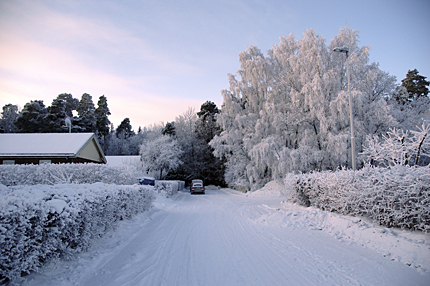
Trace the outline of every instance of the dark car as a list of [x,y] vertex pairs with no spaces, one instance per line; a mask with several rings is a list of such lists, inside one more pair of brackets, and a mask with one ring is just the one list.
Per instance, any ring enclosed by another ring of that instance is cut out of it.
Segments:
[[142,177],[144,178],[139,178],[138,180],[140,185],[149,185],[154,186],[155,184],[155,179],[151,177]]
[[197,180],[192,180],[192,182],[190,186],[190,193],[193,194],[198,193],[205,194],[205,189],[202,180],[199,180],[195,179]]

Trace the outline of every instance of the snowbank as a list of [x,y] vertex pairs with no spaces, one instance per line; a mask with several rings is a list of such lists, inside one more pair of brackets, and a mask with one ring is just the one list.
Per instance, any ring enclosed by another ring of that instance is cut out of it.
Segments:
[[167,198],[171,197],[176,194],[179,190],[181,190],[185,187],[185,183],[184,181],[170,180],[165,180],[163,181],[156,181],[155,184],[155,190],[156,190],[165,197]]
[[355,243],[363,247],[371,249],[394,261],[398,261],[404,264],[415,268],[420,272],[426,272],[430,271],[430,234],[418,231],[402,230],[398,228],[389,228],[381,226],[367,218],[344,215],[326,211],[313,207],[305,207],[287,202],[283,193],[286,193],[286,187],[277,182],[270,182],[262,189],[247,195],[251,198],[257,198],[259,201],[268,198],[274,198],[276,203],[266,204],[262,205],[259,211],[253,210],[250,220],[257,224],[262,224],[274,227],[294,229],[310,229],[316,231],[323,231],[334,237],[341,242],[350,244]]
[[305,206],[313,206],[324,210],[347,215],[355,215],[368,217],[383,225],[390,227],[398,227],[426,232],[430,232],[430,167],[423,167],[397,166],[390,168],[366,167],[357,171],[341,170],[334,172],[329,171],[316,173],[295,175],[291,173],[285,177],[286,197],[293,202]]
[[107,231],[115,227],[117,221],[129,218],[136,214],[149,209],[154,199],[153,187],[137,185],[122,186],[99,183],[93,184],[69,184],[7,187],[0,184],[0,283],[20,276],[21,274],[39,270],[46,261],[60,257],[67,257],[75,253],[86,250],[92,243],[94,239],[101,237]]

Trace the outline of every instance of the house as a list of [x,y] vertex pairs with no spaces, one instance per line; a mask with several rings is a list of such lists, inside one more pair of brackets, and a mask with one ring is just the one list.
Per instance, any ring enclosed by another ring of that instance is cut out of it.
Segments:
[[30,164],[53,163],[106,163],[107,161],[99,143],[94,133],[9,133],[7,134],[0,134],[0,164]]

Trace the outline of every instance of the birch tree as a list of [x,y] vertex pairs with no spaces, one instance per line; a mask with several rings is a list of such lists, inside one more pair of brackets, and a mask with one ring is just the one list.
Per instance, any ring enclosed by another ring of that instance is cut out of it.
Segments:
[[252,46],[239,54],[240,70],[234,75],[229,75],[229,90],[222,90],[223,104],[217,122],[223,131],[210,142],[216,156],[226,159],[226,182],[231,186],[246,190],[257,189],[270,180],[283,177],[287,172],[305,172],[351,166],[349,105],[347,89],[346,59],[343,54],[333,54],[333,47],[346,46],[350,48],[349,57],[351,80],[351,92],[353,99],[356,145],[358,152],[362,150],[366,134],[382,134],[397,123],[391,115],[391,106],[384,100],[395,88],[395,78],[380,70],[377,64],[369,62],[369,47],[359,45],[358,31],[343,27],[327,46],[325,38],[308,29],[298,41],[292,34],[280,39],[280,43],[267,52],[267,57],[256,47]]

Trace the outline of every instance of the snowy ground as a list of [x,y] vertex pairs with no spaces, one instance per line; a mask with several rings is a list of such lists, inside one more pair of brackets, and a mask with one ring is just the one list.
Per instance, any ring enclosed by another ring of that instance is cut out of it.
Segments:
[[208,188],[205,195],[191,195],[184,190],[171,199],[158,197],[152,210],[120,224],[118,228],[101,239],[86,253],[81,254],[76,260],[59,262],[48,266],[43,273],[28,275],[23,285],[89,285],[93,286],[124,285],[430,285],[430,235],[380,227],[362,219],[342,216],[312,208],[303,208],[286,202],[280,191],[282,187],[272,182],[261,191],[245,195],[229,189]]

